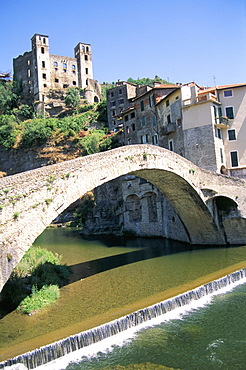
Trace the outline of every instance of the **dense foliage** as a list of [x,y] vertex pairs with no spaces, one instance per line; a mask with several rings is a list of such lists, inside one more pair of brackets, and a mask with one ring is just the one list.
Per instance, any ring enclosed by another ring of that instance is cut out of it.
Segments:
[[162,84],[171,84],[168,81],[164,80],[157,76],[156,75],[154,79],[147,78],[143,78],[139,79],[128,78],[127,82],[133,83],[139,85],[146,85],[153,86],[155,82],[160,82]]
[[[58,296],[57,291],[59,288],[67,283],[70,273],[69,267],[61,264],[61,257],[45,249],[38,247],[31,247],[26,253],[22,259],[13,271],[10,278],[4,287],[2,293],[3,304],[10,309],[14,309],[18,306],[21,310],[25,308],[25,312],[30,313],[30,309],[35,304],[35,310],[37,309],[35,301],[37,302],[41,295],[43,302],[39,301],[39,310],[42,306],[47,304],[47,300],[52,303],[54,298]],[[56,286],[56,288],[48,288],[51,286]]]

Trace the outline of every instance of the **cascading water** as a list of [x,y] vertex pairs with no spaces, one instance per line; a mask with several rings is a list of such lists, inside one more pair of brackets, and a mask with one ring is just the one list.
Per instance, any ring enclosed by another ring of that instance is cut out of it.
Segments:
[[108,323],[92,329],[69,337],[51,344],[0,363],[0,370],[16,364],[23,364],[28,369],[34,369],[37,367],[50,362],[67,354],[93,344],[146,322],[158,317],[179,307],[185,307],[193,302],[215,293],[220,290],[227,287],[233,286],[234,283],[245,280],[246,276],[246,267],[229,275],[225,276],[220,279],[211,282],[172,298],[148,307],[140,310]]

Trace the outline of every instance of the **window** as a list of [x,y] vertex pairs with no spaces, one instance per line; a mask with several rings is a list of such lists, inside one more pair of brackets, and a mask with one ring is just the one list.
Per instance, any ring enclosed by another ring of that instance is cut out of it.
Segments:
[[146,134],[142,136],[141,137],[141,143],[143,144],[148,142],[148,135]]
[[76,69],[75,65],[72,65],[72,70],[75,70]]
[[63,65],[63,69],[67,69],[67,63],[64,62]]
[[132,131],[135,131],[135,124],[133,122],[132,127]]
[[169,100],[167,100],[166,102],[166,106],[167,108],[170,104]]
[[135,118],[135,112],[132,112],[130,116],[132,118],[130,119]]
[[169,115],[167,115],[167,122],[168,124],[171,123],[171,116]]
[[85,73],[88,74],[88,68],[85,68]]
[[144,111],[144,103],[143,99],[140,103],[140,110],[143,111]]
[[43,38],[43,43],[46,44],[46,40],[47,39]]
[[45,89],[47,86],[47,84],[42,85],[44,86]]
[[89,53],[89,47],[87,45],[86,50],[86,52]]
[[88,61],[88,55],[84,55],[85,62],[86,61]]
[[57,68],[58,66],[58,64],[55,60],[53,63],[53,66]]
[[224,93],[224,97],[232,97],[233,95],[233,94],[232,90],[225,90]]
[[63,87],[64,88],[68,88],[68,84],[64,84]]
[[231,166],[233,167],[237,167],[238,165],[238,152],[236,151],[232,151],[231,153],[230,151],[231,162]]
[[28,77],[32,76],[31,75],[31,71],[32,70],[28,69],[27,74]]
[[236,140],[236,133],[235,129],[231,129],[229,130],[228,131],[228,139],[229,141]]
[[71,82],[74,84],[72,85],[76,85],[76,81]]
[[42,61],[42,68],[45,68],[45,61]]
[[119,99],[119,104],[124,104],[124,99]]
[[115,106],[115,104],[116,106],[115,101],[111,101],[111,107]]
[[216,135],[220,140],[222,138],[221,131],[221,129],[220,128],[216,128],[217,135]]
[[41,47],[41,53],[44,54],[45,52],[44,47]]
[[114,97],[114,92],[111,92],[111,97]]
[[170,151],[174,151],[174,149],[173,140],[169,140],[168,145]]
[[46,74],[44,72],[42,75],[43,79],[46,79]]
[[156,133],[153,137],[152,135],[152,144],[155,145],[158,143],[158,137]]
[[112,111],[112,116],[116,115],[115,114],[115,110]]
[[155,97],[156,96],[152,95],[149,97],[149,101],[150,107],[151,107],[155,105]]
[[225,107],[225,109],[226,117],[230,119],[234,119],[234,111],[233,107]]
[[156,126],[156,116],[152,116],[152,125],[155,126]]
[[224,162],[223,154],[223,150],[224,149],[220,148],[220,157],[222,165]]
[[119,89],[119,94],[122,95],[122,89]]
[[86,84],[88,87],[88,79],[86,79]]
[[55,78],[55,83],[59,83],[59,79]]
[[30,65],[30,60],[27,60],[27,65]]
[[142,126],[145,126],[146,122],[146,120],[144,116],[143,118],[142,116],[141,121]]
[[125,117],[125,121],[126,123],[129,119],[128,115],[126,115]]
[[127,135],[128,134],[130,134],[130,130],[128,125],[126,128]]

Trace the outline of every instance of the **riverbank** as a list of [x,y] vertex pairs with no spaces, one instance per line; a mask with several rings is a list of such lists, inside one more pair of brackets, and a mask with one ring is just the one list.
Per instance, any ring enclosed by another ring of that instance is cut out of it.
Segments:
[[[164,300],[243,268],[246,266],[246,246],[241,247],[197,249],[192,249],[184,245],[184,250],[170,241],[143,239],[129,239],[126,244],[119,244],[119,239],[106,241],[90,241],[82,239],[78,234],[69,229],[58,228],[46,230],[38,239],[36,244],[63,256],[62,262],[67,264],[76,272],[74,282],[65,286],[60,290],[61,296],[59,300],[44,311],[29,317],[14,311],[0,320],[0,361],[2,361],[77,333],[87,330],[148,306]],[[159,242],[158,248],[164,251],[164,255],[159,253],[156,257],[152,253]],[[81,275],[90,275],[81,280]],[[143,255],[136,260],[136,254]],[[120,263],[115,265],[115,261]]]

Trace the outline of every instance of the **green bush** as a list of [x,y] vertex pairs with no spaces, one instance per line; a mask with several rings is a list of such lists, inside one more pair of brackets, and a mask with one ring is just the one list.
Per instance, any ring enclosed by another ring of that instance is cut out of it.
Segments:
[[20,304],[17,309],[22,311],[22,312],[26,314],[30,314],[35,311],[43,309],[43,308],[49,304],[54,303],[59,297],[59,289],[57,285],[52,285],[48,286],[44,285],[40,290],[35,286],[32,287],[32,291],[31,295],[26,297]]
[[19,132],[19,127],[18,123],[17,123],[14,115],[1,115],[0,118],[0,145],[4,145],[5,149],[9,149],[14,146],[17,136]]
[[35,145],[40,145],[44,143],[48,138],[52,136],[56,128],[56,119],[48,118],[44,118],[42,119],[35,119],[30,121],[26,121],[24,127],[24,131],[22,135],[21,142],[21,144],[25,147],[31,147]]
[[100,149],[99,144],[101,140],[105,135],[105,131],[103,130],[90,130],[87,135],[80,140],[80,146],[82,147],[84,156],[85,155],[88,155],[96,153],[100,151]]

